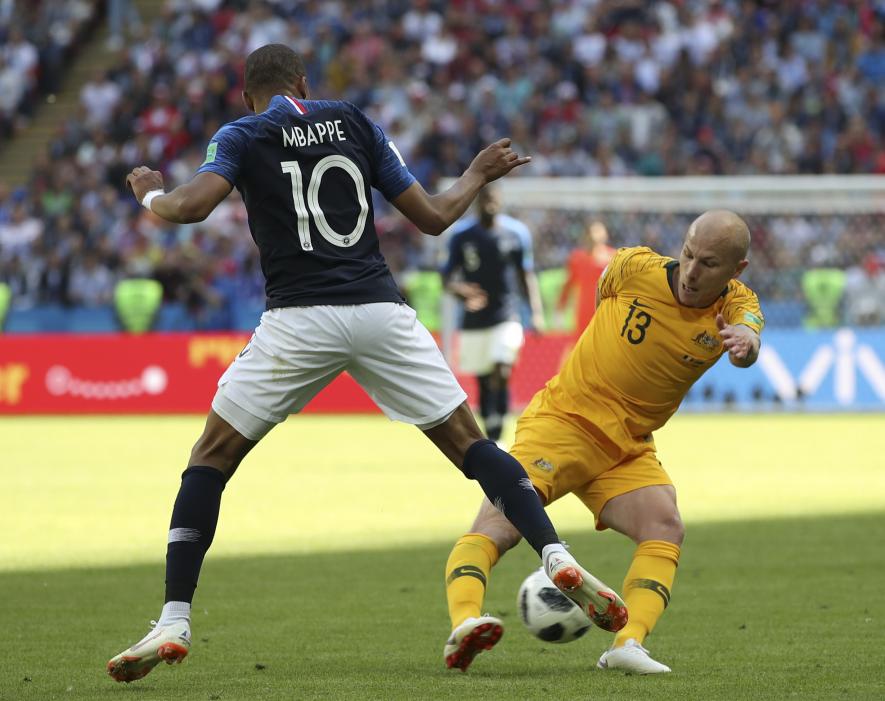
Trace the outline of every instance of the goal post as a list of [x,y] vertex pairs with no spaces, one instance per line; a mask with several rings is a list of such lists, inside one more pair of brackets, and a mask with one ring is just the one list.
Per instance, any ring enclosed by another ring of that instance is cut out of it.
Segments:
[[523,208],[542,208],[589,212],[699,213],[708,209],[732,209],[741,215],[786,213],[801,214],[848,214],[862,212],[885,212],[885,176],[852,175],[848,176],[814,176],[659,177],[553,178],[510,177],[498,182],[505,206]]

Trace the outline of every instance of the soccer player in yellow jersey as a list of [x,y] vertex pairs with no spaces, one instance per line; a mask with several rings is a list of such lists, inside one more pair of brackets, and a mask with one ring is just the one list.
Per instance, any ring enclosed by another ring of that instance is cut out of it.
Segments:
[[[622,587],[629,618],[596,666],[641,674],[669,672],[670,668],[652,659],[642,644],[669,603],[684,533],[673,484],[657,458],[652,433],[667,423],[694,382],[726,352],[734,366],[749,367],[758,356],[763,318],[756,295],[737,279],[748,264],[749,231],[743,219],[730,211],[717,210],[705,212],[689,226],[678,261],[658,254],[646,247],[621,248],[604,271],[598,285],[597,311],[559,373],[537,393],[518,421],[512,454],[519,460],[546,505],[572,492],[594,513],[597,529],[613,528],[638,544]],[[491,569],[504,553],[518,543],[521,536],[487,499],[482,505],[470,532],[457,541],[446,564],[446,590],[452,630],[444,651],[447,667],[466,670],[476,654],[496,643],[504,629],[499,619],[480,614]]]

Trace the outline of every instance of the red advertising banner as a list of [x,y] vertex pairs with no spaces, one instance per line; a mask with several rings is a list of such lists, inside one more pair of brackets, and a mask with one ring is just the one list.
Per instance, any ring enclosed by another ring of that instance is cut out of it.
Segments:
[[[249,340],[248,334],[149,334],[138,336],[119,334],[73,335],[0,335],[0,414],[137,413],[204,413],[208,411],[219,376]],[[559,336],[530,336],[514,371],[512,388],[513,404],[524,405],[557,369],[567,338]],[[313,400],[306,411],[315,412],[366,413],[379,411],[371,400],[348,374],[342,374]],[[471,399],[476,395],[474,378],[458,377]]]

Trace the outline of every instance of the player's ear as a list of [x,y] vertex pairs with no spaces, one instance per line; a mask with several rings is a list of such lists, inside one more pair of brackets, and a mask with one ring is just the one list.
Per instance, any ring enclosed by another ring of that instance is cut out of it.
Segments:
[[744,259],[739,262],[736,268],[736,270],[732,277],[734,279],[738,278],[747,266],[749,262],[747,259]]
[[309,99],[309,90],[307,82],[307,75],[300,77],[297,84],[297,91],[302,99]]
[[249,111],[254,113],[255,111],[254,107],[254,103],[250,95],[244,90],[241,94],[245,106]]

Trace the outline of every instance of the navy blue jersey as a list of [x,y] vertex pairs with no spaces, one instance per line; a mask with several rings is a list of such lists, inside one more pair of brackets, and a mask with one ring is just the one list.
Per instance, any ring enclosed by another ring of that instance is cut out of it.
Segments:
[[446,278],[458,273],[464,281],[478,284],[488,295],[488,305],[482,309],[474,312],[465,310],[462,323],[463,329],[477,329],[488,328],[504,321],[520,321],[520,300],[523,294],[519,275],[533,269],[533,262],[530,231],[523,223],[506,215],[498,214],[491,229],[484,227],[474,218],[464,220],[457,225],[449,241],[449,258],[441,273]]
[[220,174],[239,190],[245,203],[251,234],[259,249],[262,269],[266,280],[267,308],[315,305],[340,305],[404,301],[381,254],[374,224],[371,187],[378,189],[389,201],[399,195],[415,181],[396,149],[379,128],[354,106],[343,101],[309,101],[275,95],[264,113],[244,117],[220,128],[209,144],[206,160],[198,171]]

